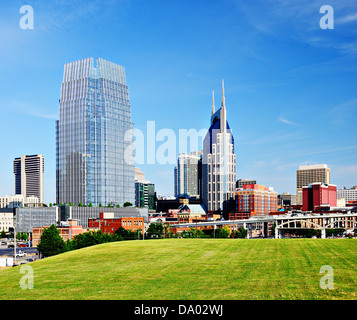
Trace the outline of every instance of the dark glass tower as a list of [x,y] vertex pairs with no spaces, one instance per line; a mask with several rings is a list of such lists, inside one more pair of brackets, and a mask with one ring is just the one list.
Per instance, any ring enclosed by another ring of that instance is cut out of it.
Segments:
[[94,206],[112,204],[122,204],[127,201],[134,203],[135,199],[134,170],[134,163],[126,159],[125,154],[133,142],[130,102],[124,67],[100,58],[96,59],[89,58],[65,64],[59,107],[59,119],[56,123],[56,171],[57,203],[66,203],[71,202],[75,205],[92,203]]

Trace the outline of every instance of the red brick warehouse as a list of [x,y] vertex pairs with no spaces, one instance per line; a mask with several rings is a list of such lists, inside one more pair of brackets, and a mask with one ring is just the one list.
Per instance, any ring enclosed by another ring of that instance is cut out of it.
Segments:
[[128,217],[114,218],[114,213],[106,212],[105,213],[101,212],[99,218],[92,218],[88,219],[88,227],[100,229],[104,233],[112,234],[121,227],[127,230],[136,231],[141,230],[142,234],[144,231],[144,217]]

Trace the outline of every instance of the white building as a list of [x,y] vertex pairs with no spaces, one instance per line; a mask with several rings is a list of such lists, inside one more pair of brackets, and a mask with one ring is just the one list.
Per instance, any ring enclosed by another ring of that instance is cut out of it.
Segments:
[[346,204],[350,201],[357,201],[357,186],[352,187],[354,188],[346,189],[348,188],[338,189],[337,192],[337,199],[345,199]]
[[0,212],[0,232],[4,230],[5,232],[9,232],[9,228],[12,228],[13,226],[13,212]]
[[189,154],[180,153],[178,157],[177,164],[174,170],[175,174],[175,197],[182,195],[187,195],[193,197],[199,197],[200,195],[198,174],[199,168],[199,163],[201,156],[202,152],[192,152]]
[[8,195],[0,197],[0,208],[5,208],[26,207],[35,207],[40,205],[40,203],[39,199],[35,196],[30,196],[26,197],[26,196],[19,194],[15,194],[17,195]]

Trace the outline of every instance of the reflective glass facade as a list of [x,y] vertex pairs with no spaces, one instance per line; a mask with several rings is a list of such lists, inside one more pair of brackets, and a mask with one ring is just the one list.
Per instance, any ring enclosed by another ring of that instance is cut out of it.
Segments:
[[57,203],[65,203],[72,202],[75,206],[79,203],[86,204],[92,203],[94,206],[112,204],[122,204],[127,201],[134,203],[135,199],[134,170],[134,164],[126,162],[124,158],[125,150],[133,143],[133,137],[130,132],[133,127],[131,120],[131,109],[124,67],[100,58],[96,59],[89,58],[65,64],[59,107],[59,119],[56,123],[56,137]]

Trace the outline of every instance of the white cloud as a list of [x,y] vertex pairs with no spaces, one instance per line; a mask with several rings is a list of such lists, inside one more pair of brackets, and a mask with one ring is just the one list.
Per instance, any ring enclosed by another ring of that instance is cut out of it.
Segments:
[[347,15],[345,17],[338,19],[336,19],[335,23],[341,23],[341,24],[357,21],[357,13],[353,14]]
[[52,119],[56,120],[58,119],[58,115],[54,114],[47,114],[42,112],[30,111],[25,111],[25,113],[26,113],[33,116],[47,119]]
[[26,102],[18,101],[13,101],[7,104],[9,105],[7,106],[14,110],[18,111],[24,114],[30,115],[41,118],[50,119],[54,119],[54,120],[58,119],[58,114],[54,114],[50,113],[46,110],[40,108],[36,108],[34,107],[30,104]]
[[280,117],[279,115],[278,121],[279,121],[286,124],[296,126],[297,126],[299,125],[295,123],[289,120],[288,120],[281,115]]

